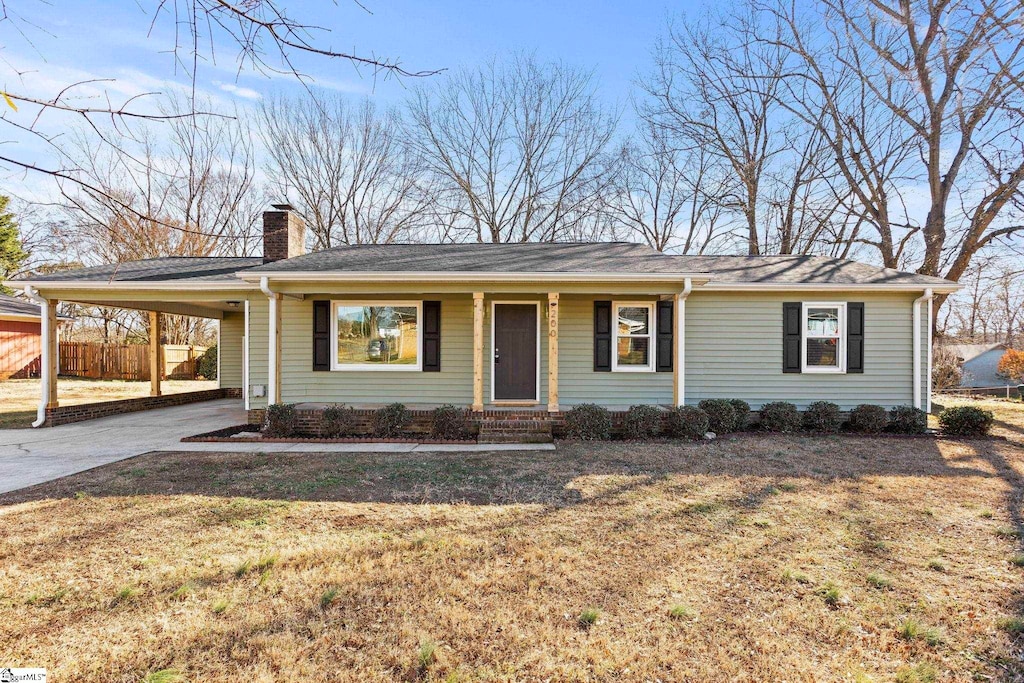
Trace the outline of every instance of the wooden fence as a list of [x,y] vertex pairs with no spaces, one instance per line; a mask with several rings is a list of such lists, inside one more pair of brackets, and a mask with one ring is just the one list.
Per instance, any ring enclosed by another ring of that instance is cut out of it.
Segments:
[[[149,346],[144,344],[112,345],[99,343],[60,342],[60,375],[97,379],[115,379],[133,381],[150,381]],[[198,378],[198,359],[207,351],[205,347],[174,345],[164,345],[162,349],[163,365],[162,378],[193,380]]]

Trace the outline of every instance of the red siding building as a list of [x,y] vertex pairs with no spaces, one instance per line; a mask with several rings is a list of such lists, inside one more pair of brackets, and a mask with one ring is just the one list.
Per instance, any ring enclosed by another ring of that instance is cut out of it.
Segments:
[[41,338],[40,310],[38,306],[21,298],[0,294],[0,380],[9,379],[21,379],[38,376],[40,372]]

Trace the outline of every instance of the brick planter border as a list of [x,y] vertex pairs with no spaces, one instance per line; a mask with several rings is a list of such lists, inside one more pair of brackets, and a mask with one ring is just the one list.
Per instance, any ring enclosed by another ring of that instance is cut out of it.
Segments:
[[201,391],[172,394],[155,397],[143,397],[78,405],[60,406],[53,408],[47,408],[44,426],[48,427],[91,420],[106,417],[137,412],[159,408],[178,406],[225,398],[241,398],[241,390],[237,388],[221,388]]

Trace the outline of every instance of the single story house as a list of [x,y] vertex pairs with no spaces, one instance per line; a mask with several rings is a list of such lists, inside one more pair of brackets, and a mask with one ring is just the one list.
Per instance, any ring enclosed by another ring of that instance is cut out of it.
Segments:
[[943,347],[954,355],[959,361],[962,370],[960,386],[966,388],[1003,387],[1011,383],[1005,378],[998,375],[998,363],[1007,350],[1007,345],[1000,343],[990,343],[988,344],[948,344]]
[[[0,380],[13,379],[25,379],[39,376],[41,369],[41,314],[39,306],[23,298],[0,293]],[[58,322],[66,319],[62,317],[58,317]]]
[[[801,406],[827,399],[848,410],[861,403],[929,407],[930,297],[959,289],[954,282],[840,259],[815,256],[673,256],[633,243],[401,244],[346,246],[305,254],[305,226],[289,205],[277,205],[264,214],[264,254],[253,258],[161,258],[30,277],[13,283],[52,313],[61,300],[169,313],[205,316],[220,320],[220,386],[241,395],[253,421],[272,403],[317,404],[340,403],[367,408],[400,401],[412,409],[455,403],[481,414],[504,410],[545,417],[585,402],[621,409],[636,404],[671,406],[713,398],[741,398],[756,408],[769,401],[786,400]],[[57,415],[56,383],[44,382],[39,424]]]

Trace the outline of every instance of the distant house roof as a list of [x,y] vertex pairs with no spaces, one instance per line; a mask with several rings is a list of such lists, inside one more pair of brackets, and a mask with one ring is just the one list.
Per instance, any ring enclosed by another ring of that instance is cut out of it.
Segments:
[[1006,345],[1001,343],[990,343],[988,344],[944,344],[943,348],[951,352],[962,362],[968,362],[990,351],[997,349],[1006,349]]
[[24,299],[4,294],[0,294],[0,316],[32,317],[36,318],[40,318],[40,306]]
[[462,274],[469,278],[482,279],[490,273],[500,278],[526,278],[536,274],[552,280],[559,276],[626,279],[689,277],[711,289],[819,287],[828,288],[856,287],[922,289],[929,286],[939,291],[955,291],[959,286],[947,280],[835,258],[816,256],[678,256],[661,253],[645,245],[623,242],[593,243],[534,243],[398,244],[343,246],[264,264],[261,257],[173,257],[150,259],[20,278],[22,282],[82,287],[97,283],[116,283],[125,286],[177,286],[197,288],[212,285],[219,287],[246,286],[238,277],[251,281],[267,275],[279,278],[315,279],[328,273],[333,278],[372,279],[374,275],[413,278],[430,273],[435,280]]

